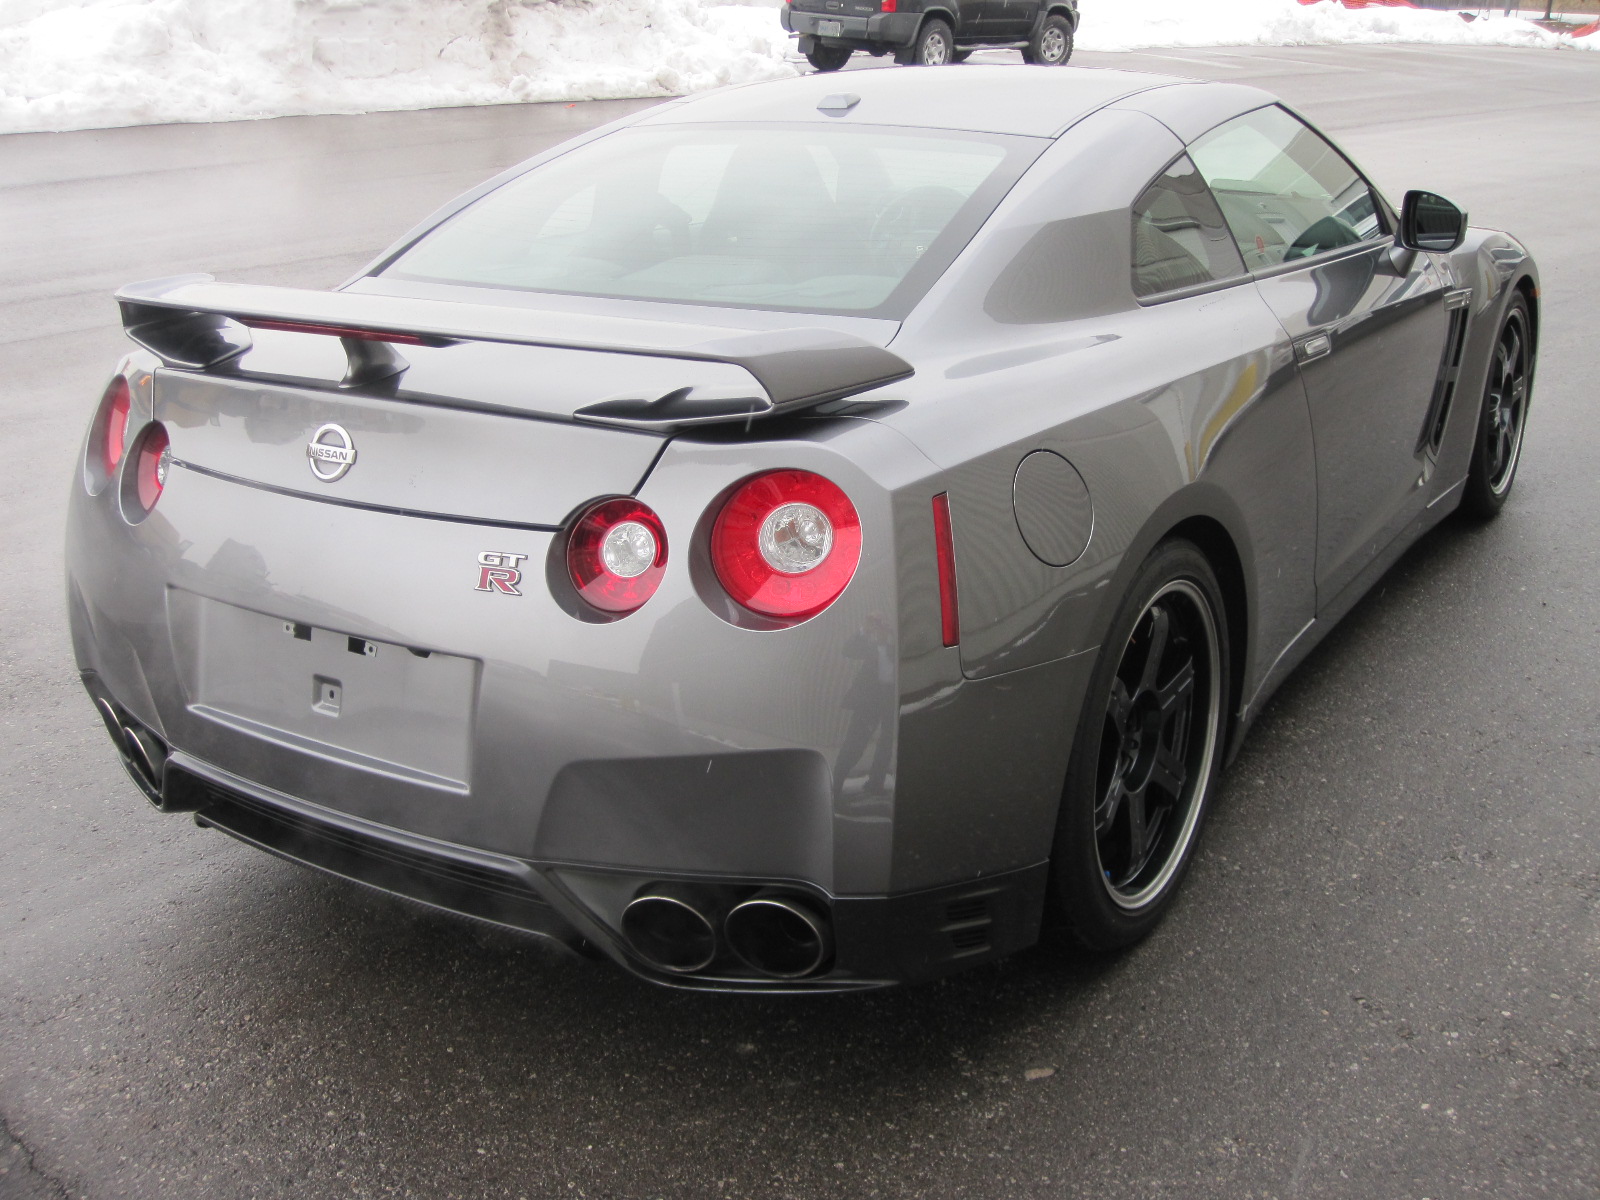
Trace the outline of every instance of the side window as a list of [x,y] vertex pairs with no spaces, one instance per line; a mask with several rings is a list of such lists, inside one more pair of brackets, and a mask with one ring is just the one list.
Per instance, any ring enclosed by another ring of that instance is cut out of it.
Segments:
[[1334,147],[1281,107],[1267,107],[1236,118],[1200,137],[1190,148],[1192,158],[1213,191],[1249,269],[1259,270],[1385,235],[1376,200],[1364,179]]
[[1180,155],[1133,205],[1133,289],[1141,297],[1243,275],[1245,267],[1218,206],[1191,159]]

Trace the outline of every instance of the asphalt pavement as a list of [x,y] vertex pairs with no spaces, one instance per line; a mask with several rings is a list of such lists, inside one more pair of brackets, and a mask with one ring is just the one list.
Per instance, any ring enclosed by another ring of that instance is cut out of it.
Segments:
[[62,517],[81,434],[122,342],[109,292],[124,281],[189,271],[303,287],[331,287],[438,203],[511,162],[644,102],[502,107],[0,137],[0,1180],[0,1197],[428,1197],[845,1197],[1349,1198],[1596,1197],[1600,1189],[1600,595],[1595,399],[1600,258],[1600,56],[1535,50],[1305,47],[1079,57],[1079,62],[1255,83],[1280,92],[1341,141],[1392,197],[1426,186],[1526,240],[1545,271],[1541,361],[1521,475],[1509,508],[1487,527],[1449,521],[1404,558],[1276,696],[1229,773],[1180,903],[1155,937],[1112,963],[1070,964],[1038,951],[922,989],[824,999],[731,998],[662,992],[613,970],[371,897],[151,810],[126,780],[75,677],[62,608]]

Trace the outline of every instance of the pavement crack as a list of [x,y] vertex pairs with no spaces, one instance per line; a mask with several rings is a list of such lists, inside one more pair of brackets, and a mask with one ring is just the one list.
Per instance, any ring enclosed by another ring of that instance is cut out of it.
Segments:
[[[0,1112],[0,1186],[5,1195],[33,1200],[72,1200],[65,1181],[39,1167],[34,1147],[13,1130],[5,1115]],[[22,1180],[6,1178],[20,1169]],[[29,1182],[35,1185],[31,1190],[24,1190]]]

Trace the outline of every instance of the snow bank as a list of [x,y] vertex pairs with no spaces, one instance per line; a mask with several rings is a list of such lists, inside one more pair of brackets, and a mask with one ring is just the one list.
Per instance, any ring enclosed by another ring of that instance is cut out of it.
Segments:
[[[796,74],[803,67],[778,22],[779,0],[0,0],[0,133],[510,102],[661,96]],[[1211,46],[1396,42],[1600,48],[1600,37],[1574,41],[1518,19],[1488,18],[1466,23],[1454,13],[1388,7],[1346,8],[1331,0],[1307,5],[1297,0],[1083,0],[1079,48],[1100,51]]]
[[1351,9],[1331,0],[1308,5],[1295,0],[1081,0],[1082,26],[1075,44],[1082,50],[1103,51],[1241,45],[1371,44],[1400,42],[1474,46],[1577,47],[1597,49],[1590,41],[1551,33],[1524,19],[1489,16],[1466,22],[1457,12],[1381,6]]
[[0,0],[0,132],[532,101],[662,96],[795,74],[800,68],[786,57],[790,42],[779,22],[775,0],[301,0]]

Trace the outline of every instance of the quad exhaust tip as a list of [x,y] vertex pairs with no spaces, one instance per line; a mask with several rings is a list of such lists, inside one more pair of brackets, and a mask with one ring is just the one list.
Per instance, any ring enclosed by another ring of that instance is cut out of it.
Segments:
[[723,951],[730,951],[744,966],[773,979],[794,980],[818,973],[832,957],[833,947],[829,922],[804,899],[776,890],[763,891],[733,906],[721,920],[721,938],[716,917],[728,900],[711,889],[682,884],[657,884],[646,889],[624,908],[620,930],[633,952],[654,968],[673,974],[693,974],[713,965]]
[[125,715],[109,700],[99,696],[95,702],[104,723],[146,795],[158,808],[162,807],[161,794],[164,779],[167,750],[162,740],[149,730]]
[[813,974],[823,966],[833,951],[827,922],[805,903],[782,893],[762,893],[735,906],[725,918],[724,932],[729,948],[748,966],[773,978],[796,979]]
[[717,936],[712,920],[706,915],[707,903],[693,888],[657,887],[639,896],[624,909],[621,924],[622,933],[636,954],[656,968],[674,974],[687,974],[704,969],[714,961],[717,951]]

